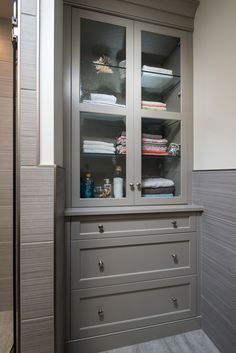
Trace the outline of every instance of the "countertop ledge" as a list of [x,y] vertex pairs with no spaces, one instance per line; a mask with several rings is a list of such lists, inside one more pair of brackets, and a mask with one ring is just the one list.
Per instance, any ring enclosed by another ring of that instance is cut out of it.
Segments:
[[198,205],[192,204],[187,204],[185,205],[179,205],[157,206],[134,206],[130,207],[126,206],[118,207],[107,207],[75,208],[65,208],[65,217],[81,216],[114,215],[138,214],[163,213],[187,212],[203,212],[203,207]]

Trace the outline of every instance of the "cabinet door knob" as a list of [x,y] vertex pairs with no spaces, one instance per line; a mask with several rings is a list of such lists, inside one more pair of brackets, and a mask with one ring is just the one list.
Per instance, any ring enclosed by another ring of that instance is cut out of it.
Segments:
[[137,185],[136,186],[139,191],[141,190],[141,183],[139,182],[135,184]]
[[103,233],[104,231],[104,226],[101,224],[99,224],[98,227],[100,233]]
[[173,221],[171,222],[174,228],[178,228],[178,226],[177,221]]
[[172,297],[171,299],[174,305],[177,305],[178,301],[176,297]]
[[178,259],[177,254],[173,253],[171,255],[172,257],[174,262],[177,263],[178,261]]
[[130,182],[132,183],[129,183],[130,188],[133,192],[134,188],[134,183]]
[[98,311],[98,315],[100,320],[103,320],[104,318],[104,312],[102,308],[99,308]]
[[104,262],[101,260],[100,259],[98,263],[99,269],[101,272],[104,271]]

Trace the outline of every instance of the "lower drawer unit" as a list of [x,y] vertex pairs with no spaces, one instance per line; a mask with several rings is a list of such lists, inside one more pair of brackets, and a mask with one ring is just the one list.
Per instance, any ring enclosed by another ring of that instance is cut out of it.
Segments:
[[196,314],[196,280],[195,276],[190,276],[170,279],[166,279],[129,284],[72,291],[71,298],[71,329],[72,339],[87,337],[127,330],[170,321],[192,317]]
[[71,264],[72,268],[72,289],[78,289],[82,288],[133,282],[138,281],[149,280],[166,277],[171,277],[184,276],[196,273],[196,233],[177,233],[177,234],[146,236],[93,240],[72,241],[71,253],[72,255],[72,260]]

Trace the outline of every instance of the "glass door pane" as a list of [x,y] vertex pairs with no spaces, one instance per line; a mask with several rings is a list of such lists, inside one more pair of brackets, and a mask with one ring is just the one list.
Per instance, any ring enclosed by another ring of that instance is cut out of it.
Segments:
[[142,165],[141,167],[142,173],[141,194],[143,198],[173,198],[181,195],[181,123],[179,120],[163,119],[142,118],[142,133],[141,142]]
[[141,107],[144,109],[155,111],[162,111],[181,112],[181,66],[180,62],[181,56],[180,50],[181,52],[180,38],[151,32],[141,31],[141,48],[142,52],[141,73],[141,84],[142,88]]
[[80,41],[81,41],[80,58],[80,103],[101,105],[118,106],[126,106],[126,27],[119,26],[114,24],[100,22],[85,18],[81,18]]
[[126,156],[127,152],[126,139],[126,118],[123,116],[108,114],[81,112],[80,115],[80,199],[121,199],[126,197]]

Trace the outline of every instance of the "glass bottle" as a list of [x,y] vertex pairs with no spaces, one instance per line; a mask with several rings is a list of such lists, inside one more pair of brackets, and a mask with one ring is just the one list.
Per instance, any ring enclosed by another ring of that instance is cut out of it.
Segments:
[[82,179],[81,192],[81,197],[84,198],[94,198],[94,182],[93,180],[90,172],[86,172],[85,175],[86,176]]
[[116,166],[113,178],[113,190],[114,198],[122,198],[123,196],[123,178],[122,167],[118,165],[119,166]]

